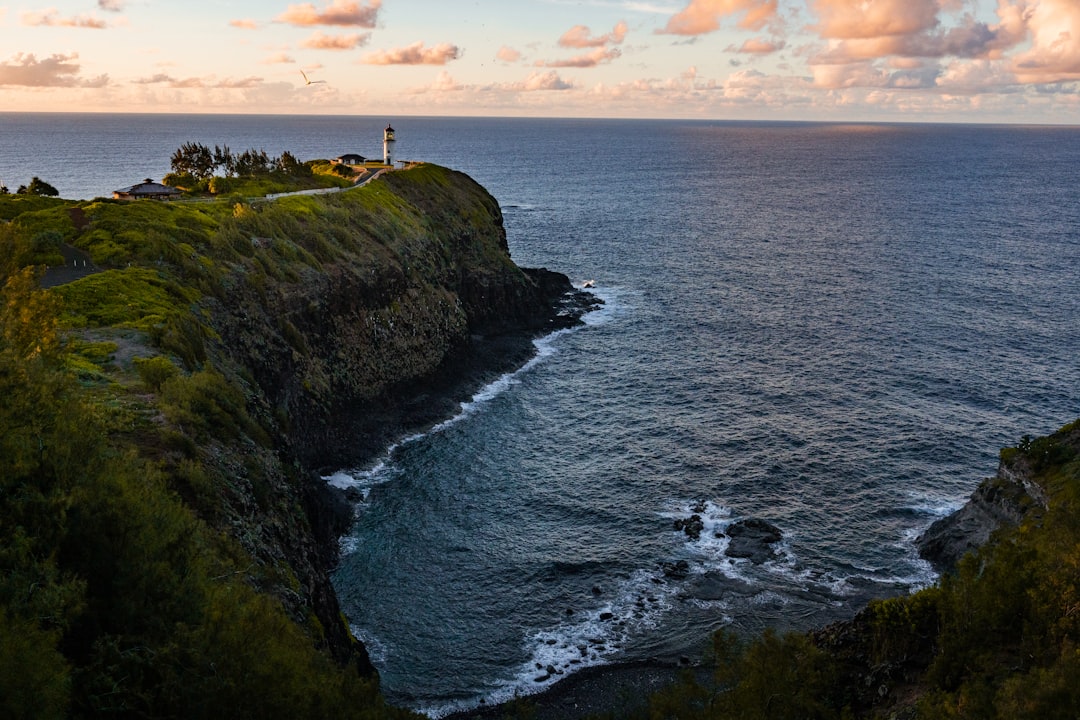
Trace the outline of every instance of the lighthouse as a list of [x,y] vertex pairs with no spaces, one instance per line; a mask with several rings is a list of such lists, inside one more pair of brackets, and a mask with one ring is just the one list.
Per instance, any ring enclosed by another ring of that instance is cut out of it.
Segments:
[[393,166],[393,151],[395,139],[394,129],[388,124],[384,131],[383,149],[384,151],[384,165]]

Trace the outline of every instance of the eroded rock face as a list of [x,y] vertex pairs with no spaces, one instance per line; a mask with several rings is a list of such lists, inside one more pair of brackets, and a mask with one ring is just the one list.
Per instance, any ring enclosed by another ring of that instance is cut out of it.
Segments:
[[536,335],[577,323],[596,298],[575,290],[566,276],[546,270],[521,270],[510,260],[500,211],[494,198],[467,176],[437,167],[419,175],[392,173],[380,188],[376,210],[346,197],[335,210],[339,220],[332,262],[289,264],[279,276],[259,278],[257,284],[241,273],[226,279],[215,297],[204,300],[203,311],[215,336],[210,351],[214,365],[244,390],[248,412],[272,433],[272,447],[238,447],[222,443],[206,450],[207,460],[228,481],[220,521],[259,563],[285,578],[279,588],[269,588],[302,625],[314,614],[327,649],[338,659],[357,659],[361,668],[373,672],[365,653],[344,625],[329,576],[337,560],[337,540],[352,521],[351,507],[318,477],[321,471],[364,461],[404,434],[442,420],[483,383],[528,361]]
[[940,572],[947,572],[953,569],[964,554],[985,544],[993,532],[1002,526],[1019,524],[1028,510],[1036,504],[1025,488],[1024,483],[999,469],[999,474],[982,482],[976,489],[962,508],[950,515],[934,522],[916,541],[920,556],[927,560]]

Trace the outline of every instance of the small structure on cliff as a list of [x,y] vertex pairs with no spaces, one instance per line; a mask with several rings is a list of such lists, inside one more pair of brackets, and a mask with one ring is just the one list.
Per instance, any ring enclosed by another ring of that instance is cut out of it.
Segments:
[[167,200],[182,194],[179,189],[154,182],[151,178],[146,178],[143,182],[129,187],[114,191],[113,195],[114,199],[129,200],[144,199]]
[[366,159],[364,156],[354,153],[346,153],[334,159],[333,162],[337,164],[341,164],[353,166],[365,164]]

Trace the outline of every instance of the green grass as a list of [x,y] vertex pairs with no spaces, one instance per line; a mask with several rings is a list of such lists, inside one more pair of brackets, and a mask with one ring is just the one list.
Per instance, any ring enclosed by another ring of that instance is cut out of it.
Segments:
[[111,270],[86,277],[55,289],[64,300],[64,324],[69,327],[116,327],[147,331],[164,324],[171,318],[189,312],[189,306],[199,299],[200,293],[166,278],[156,271],[146,268],[133,267],[120,270]]

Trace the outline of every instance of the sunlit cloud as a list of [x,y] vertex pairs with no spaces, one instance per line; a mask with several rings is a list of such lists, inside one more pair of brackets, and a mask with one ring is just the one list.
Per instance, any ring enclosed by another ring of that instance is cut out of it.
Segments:
[[249,77],[237,79],[228,78],[211,85],[210,87],[233,89],[237,88],[242,89],[257,87],[263,83],[263,78],[255,76],[249,76]]
[[365,44],[370,39],[371,33],[336,35],[328,35],[320,32],[316,33],[302,42],[301,47],[311,49],[334,50],[352,50]]
[[451,76],[449,72],[442,70],[439,74],[435,81],[428,89],[437,92],[458,92],[466,89],[466,86],[459,83]]
[[574,87],[573,83],[565,80],[554,71],[531,73],[525,80],[519,83],[500,84],[500,88],[526,92],[547,91],[559,91],[568,90]]
[[738,53],[762,55],[774,53],[781,50],[786,46],[783,40],[768,40],[761,38],[753,38],[745,41],[738,48],[730,47],[728,49]]
[[819,23],[813,27],[830,44],[810,62],[821,64],[844,64],[849,62],[891,56],[934,58],[956,57],[967,58],[997,58],[1026,38],[1025,13],[1018,13],[1009,18],[1017,8],[1007,4],[1011,0],[999,0],[999,15],[1004,21],[996,25],[990,25],[965,13],[949,26],[945,23],[944,10],[959,6],[951,0],[878,0],[874,3],[853,4],[844,0],[814,0],[813,9],[819,13]]
[[868,61],[855,63],[839,64],[819,64],[811,66],[814,87],[821,89],[837,89],[857,87],[889,87],[889,73],[877,67],[874,63]]
[[[736,25],[742,29],[759,30],[777,17],[778,0],[691,0],[687,7],[670,18],[660,33],[694,36],[712,32],[720,29],[722,20],[729,17],[742,16]],[[849,4],[851,0],[838,0]]]
[[811,7],[820,19],[816,28],[822,37],[843,39],[864,38],[873,38],[885,36],[908,35],[933,28],[938,24],[939,0],[874,0],[870,2],[853,2],[849,0],[813,0]]
[[[907,90],[932,90],[942,93],[1011,92],[1017,84],[1057,83],[1080,79],[1080,5],[1073,0],[997,0],[998,23],[990,24],[964,12],[966,5],[955,0],[878,0],[854,4],[845,0],[813,0],[811,7],[818,15],[818,23],[812,26],[827,43],[808,57],[816,88],[886,87]],[[1025,49],[1010,57],[1019,48]]]
[[506,63],[515,63],[519,61],[522,56],[520,52],[507,46],[503,46],[496,52],[496,59]]
[[22,25],[36,27],[72,27],[94,29],[103,29],[108,26],[104,21],[87,15],[82,15],[71,17],[61,17],[55,8],[51,8],[38,12],[24,12],[21,16]]
[[266,58],[261,62],[268,65],[275,64],[291,64],[295,62],[294,58],[286,53],[279,53],[277,54]]
[[615,47],[609,49],[601,47],[587,54],[574,57],[569,59],[553,61],[541,61],[536,64],[543,67],[560,68],[591,68],[611,61],[621,56],[621,51]]
[[455,45],[445,43],[426,49],[423,42],[418,42],[406,47],[389,50],[382,50],[370,53],[360,61],[365,64],[378,65],[444,65],[448,62],[459,58],[462,54],[460,49]]
[[354,26],[368,28],[375,28],[382,0],[368,0],[364,4],[347,0],[333,0],[330,4],[320,11],[311,3],[289,5],[285,12],[278,16],[274,21],[299,26],[327,25],[332,26]]
[[165,73],[159,73],[154,75],[133,80],[132,83],[138,85],[162,85],[175,89],[206,88],[229,89],[244,89],[256,87],[264,83],[262,78],[253,76],[239,79],[228,78],[219,80],[213,77],[207,78],[197,77],[177,78]]
[[611,44],[622,44],[628,31],[628,27],[626,21],[619,21],[611,33],[592,38],[590,29],[583,25],[576,25],[562,35],[557,43],[562,47],[581,49],[603,47]]
[[1013,70],[1021,81],[1027,83],[1052,83],[1080,79],[1080,4],[1072,0],[1042,0],[1032,5],[1026,6],[1024,15],[1031,35],[1031,48],[1014,59]]
[[948,64],[937,77],[937,87],[944,92],[955,94],[972,95],[992,90],[996,92],[1018,92],[1013,75],[1002,64],[986,60],[954,62]]
[[505,95],[549,91],[564,91],[574,89],[574,84],[560,77],[556,71],[532,72],[524,80],[480,85],[470,85],[457,82],[448,72],[443,70],[432,84],[420,87],[412,88],[409,92],[413,94],[446,93],[471,93],[480,96]]
[[109,83],[107,74],[91,78],[80,78],[78,74],[82,66],[76,62],[78,54],[55,54],[39,61],[34,54],[19,53],[14,56],[11,61],[0,63],[0,86],[51,87],[71,88],[76,87],[93,88],[104,87]]
[[173,77],[166,73],[157,73],[153,75],[137,79],[130,81],[134,84],[139,85],[171,84],[176,82]]
[[234,19],[229,22],[229,26],[239,29],[248,30],[255,30],[259,28],[258,22],[252,19]]

